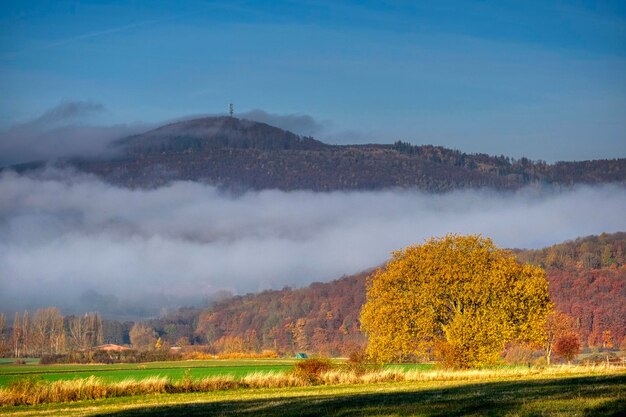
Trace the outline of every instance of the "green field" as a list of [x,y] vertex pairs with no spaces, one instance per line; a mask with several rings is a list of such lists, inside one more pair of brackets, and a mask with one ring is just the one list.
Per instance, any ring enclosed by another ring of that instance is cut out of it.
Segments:
[[122,364],[106,365],[102,364],[90,365],[39,365],[35,364],[23,365],[0,365],[0,387],[6,386],[18,378],[28,376],[35,376],[51,381],[80,378],[84,378],[94,375],[108,382],[117,382],[128,378],[141,379],[153,376],[166,376],[174,380],[180,379],[186,373],[194,378],[222,375],[232,375],[240,377],[253,372],[285,371],[291,369],[295,360],[275,359],[239,360],[199,360],[143,363],[139,364]]
[[[0,387],[6,387],[18,378],[31,376],[51,381],[84,378],[94,375],[106,382],[117,382],[128,378],[141,379],[153,376],[169,377],[173,380],[179,380],[184,374],[196,378],[224,375],[232,375],[238,378],[254,372],[288,371],[293,368],[296,359],[238,359],[234,360],[197,360],[162,362],[154,362],[137,364],[91,365],[38,365],[32,362],[26,365],[18,365],[6,364],[0,365]],[[401,364],[403,365],[391,365],[387,367],[398,367],[404,370],[415,369],[429,369],[432,365]],[[14,363],[13,359],[8,363]]]
[[626,414],[626,373],[622,372],[611,375],[589,376],[572,376],[556,378],[525,378],[521,380],[511,380],[484,382],[387,383],[359,385],[321,386],[282,389],[266,389],[223,391],[205,393],[152,395],[34,406],[8,407],[0,409],[4,416],[98,416],[121,417],[170,416],[266,416],[270,417],[313,416],[497,416],[523,417],[546,416],[579,417],[604,416],[620,416]]
[[[9,366],[13,364],[15,364],[16,360],[15,358],[0,358],[0,368],[1,370],[3,366]],[[29,365],[38,364],[40,360],[39,358],[21,358],[19,359],[25,362]]]

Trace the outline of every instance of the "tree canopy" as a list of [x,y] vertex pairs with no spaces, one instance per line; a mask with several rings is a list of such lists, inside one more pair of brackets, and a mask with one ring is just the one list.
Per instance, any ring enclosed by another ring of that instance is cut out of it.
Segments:
[[448,235],[442,238],[433,238],[421,245],[410,246],[394,253],[387,265],[374,273],[367,284],[367,299],[361,313],[361,328],[369,337],[367,351],[369,356],[378,361],[386,362],[411,356],[426,357],[438,354],[444,362],[457,367],[470,367],[491,364],[497,361],[501,352],[508,341],[542,342],[545,336],[543,326],[552,306],[549,298],[547,281],[541,268],[518,263],[510,252],[497,248],[491,240],[477,235]]

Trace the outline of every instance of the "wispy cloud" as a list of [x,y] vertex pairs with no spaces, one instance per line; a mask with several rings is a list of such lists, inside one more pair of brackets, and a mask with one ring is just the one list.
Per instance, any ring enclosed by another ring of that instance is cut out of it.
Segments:
[[327,131],[331,125],[329,121],[322,122],[307,114],[281,114],[269,113],[260,109],[254,109],[240,114],[236,116],[246,119],[264,123],[298,134],[308,136],[317,136]]
[[81,120],[92,115],[104,112],[106,108],[100,103],[89,101],[67,101],[47,110],[41,115],[30,121],[21,124],[17,124],[13,129],[43,129],[55,127],[59,123],[64,123]]
[[154,20],[147,20],[130,24],[120,26],[98,31],[89,32],[55,41],[53,42],[45,43],[41,45],[2,55],[0,55],[0,59],[5,60],[10,60],[18,57],[26,53],[30,53],[50,49],[69,44],[79,41],[126,31],[136,28],[156,24],[162,21],[154,18]]
[[0,131],[0,166],[4,166],[37,160],[47,160],[61,157],[78,156],[96,156],[105,154],[108,143],[121,137],[147,129],[149,127],[143,124],[93,125],[89,123],[93,118],[103,114],[106,110],[103,104],[91,101],[66,101],[50,109],[33,119],[13,126],[5,131]]

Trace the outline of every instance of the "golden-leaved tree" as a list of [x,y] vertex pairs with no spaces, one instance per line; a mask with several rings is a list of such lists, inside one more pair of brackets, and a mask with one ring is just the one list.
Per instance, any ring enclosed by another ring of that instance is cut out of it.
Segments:
[[507,342],[514,340],[541,343],[545,337],[543,326],[552,307],[548,292],[548,284],[541,268],[519,264],[509,252],[496,247],[491,240],[477,235],[448,235],[442,238],[433,238],[421,245],[411,246],[393,253],[392,259],[368,280],[366,301],[361,313],[361,328],[368,336],[367,354],[381,363],[413,356],[422,357],[437,355],[448,365],[465,368],[492,364],[497,361]]

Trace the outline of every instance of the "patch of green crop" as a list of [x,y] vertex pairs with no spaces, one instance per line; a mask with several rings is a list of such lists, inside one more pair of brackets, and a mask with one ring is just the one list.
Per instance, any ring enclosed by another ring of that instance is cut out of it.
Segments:
[[158,362],[136,364],[90,365],[36,365],[6,366],[0,367],[0,387],[7,386],[15,380],[21,377],[36,375],[48,381],[64,380],[88,377],[94,375],[108,382],[115,382],[130,378],[137,379],[142,379],[153,376],[171,377],[174,381],[180,379],[186,371],[194,378],[224,375],[232,375],[238,378],[253,372],[287,371],[293,367],[294,360],[264,360],[214,360]]
[[[95,375],[107,382],[117,382],[128,378],[141,379],[153,376],[166,376],[176,380],[180,379],[184,372],[189,368],[191,376],[195,378],[224,375],[232,375],[238,378],[253,372],[287,371],[292,369],[295,359],[230,359],[228,360],[197,360],[156,362],[133,364],[113,364],[109,365],[101,364],[49,365],[39,365],[33,362],[27,365],[4,365],[0,367],[0,387],[5,387],[21,376],[36,375],[46,380],[51,381],[85,378]],[[388,364],[384,368],[399,368],[405,371],[410,370],[429,370],[434,365],[428,364]]]

